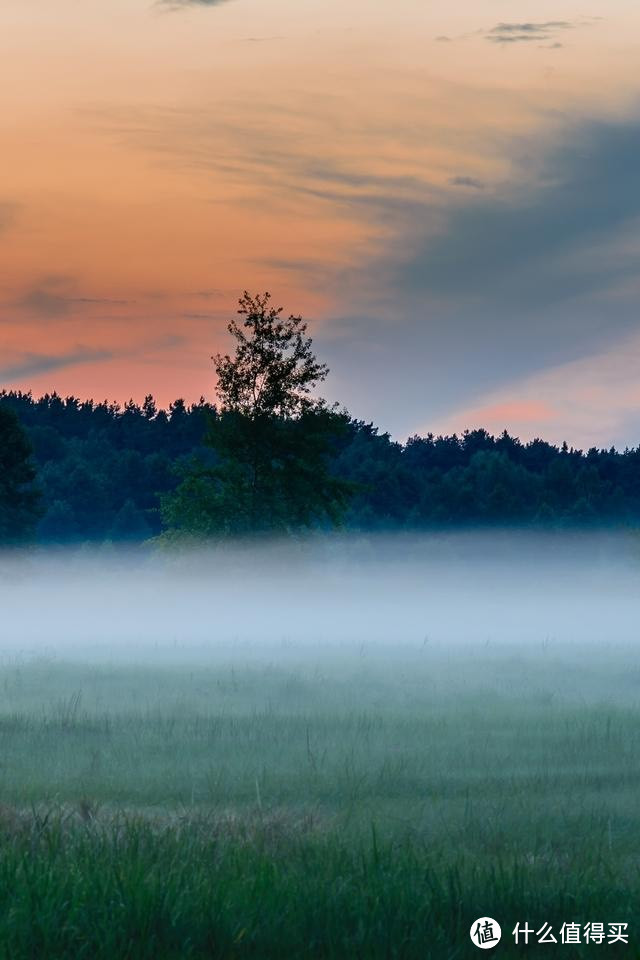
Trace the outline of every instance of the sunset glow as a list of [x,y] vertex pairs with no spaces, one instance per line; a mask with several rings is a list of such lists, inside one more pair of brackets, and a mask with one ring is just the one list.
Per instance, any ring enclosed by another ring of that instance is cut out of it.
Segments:
[[613,0],[604,7],[574,0],[453,3],[289,0],[183,0],[154,4],[152,0],[5,0],[0,11],[2,46],[2,185],[0,189],[0,386],[125,401],[151,392],[165,405],[177,396],[214,398],[210,355],[226,345],[226,324],[243,289],[268,290],[286,310],[308,316],[319,354],[332,368],[324,393],[402,438],[414,432],[479,425],[580,443],[638,442],[637,335],[640,118],[638,113],[640,9],[632,0]]

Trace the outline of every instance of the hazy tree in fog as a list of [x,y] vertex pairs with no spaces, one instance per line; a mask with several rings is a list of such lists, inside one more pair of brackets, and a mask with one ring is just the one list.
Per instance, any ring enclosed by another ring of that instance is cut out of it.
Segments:
[[218,354],[212,358],[217,377],[218,414],[211,421],[206,441],[218,457],[215,466],[193,465],[174,494],[163,499],[163,516],[169,527],[206,535],[289,531],[318,524],[339,521],[353,486],[331,474],[328,464],[336,440],[346,431],[350,419],[311,395],[314,388],[326,378],[329,369],[315,358],[306,324],[300,316],[284,316],[282,308],[271,305],[269,292],[253,297],[246,291],[239,301],[238,317],[228,324],[228,331],[235,341],[235,354]]
[[35,485],[36,471],[31,458],[31,447],[27,436],[14,412],[6,407],[0,407],[0,544],[10,544],[17,543],[30,539],[34,533],[36,524],[41,514],[40,503],[40,494]]

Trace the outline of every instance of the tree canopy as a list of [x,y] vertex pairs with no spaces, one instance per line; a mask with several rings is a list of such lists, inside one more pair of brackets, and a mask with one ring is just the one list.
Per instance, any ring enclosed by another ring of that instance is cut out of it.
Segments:
[[233,412],[253,420],[263,417],[295,417],[318,408],[321,402],[310,397],[311,390],[325,379],[329,371],[327,366],[318,362],[313,354],[311,338],[307,334],[307,325],[300,316],[283,317],[283,308],[270,306],[271,297],[268,292],[254,296],[245,291],[239,302],[238,315],[244,319],[240,322],[233,317],[226,328],[236,343],[234,356],[218,354],[212,358],[217,378],[216,393],[221,405],[221,413]]
[[[581,450],[536,439],[523,442],[505,432],[494,436],[481,429],[446,436],[416,436],[401,444],[368,422],[343,416],[339,434],[331,433],[330,450],[322,452],[322,462],[331,477],[356,487],[340,517],[345,530],[444,530],[477,527],[514,527],[530,529],[567,529],[640,526],[640,445],[619,452],[612,448]],[[233,486],[212,484],[209,470],[223,462],[224,441],[209,442],[212,431],[222,436],[224,417],[205,400],[189,405],[178,399],[163,411],[150,396],[142,403],[112,404],[50,394],[35,399],[30,393],[0,391],[0,409],[16,413],[31,443],[43,513],[35,532],[42,543],[136,541],[160,534],[169,527],[169,518],[161,516],[160,501],[177,490],[186,477],[202,486],[196,496],[182,499],[181,509],[193,509],[193,530],[208,529],[215,536],[222,518],[231,517],[239,524],[242,514],[227,511],[222,494],[233,492]],[[311,484],[317,479],[300,417],[292,428],[300,431],[294,445],[307,474],[289,474]],[[284,493],[287,512],[292,501],[305,506],[301,493]],[[194,461],[203,469],[200,477],[194,473]],[[228,470],[234,469],[230,455],[226,460]]]
[[213,466],[196,459],[183,473],[183,479],[175,492],[163,498],[162,515],[169,528],[190,534],[209,536],[291,532],[300,528],[339,523],[351,490],[350,484],[332,473],[329,462],[332,450],[347,426],[349,419],[310,394],[326,378],[328,368],[316,360],[306,324],[300,316],[283,317],[282,309],[271,306],[269,292],[253,297],[246,291],[239,301],[240,322],[232,318],[227,330],[235,340],[235,353],[213,356],[220,406],[215,417],[211,417],[205,441],[217,457]]
[[31,457],[32,449],[27,436],[15,412],[7,406],[0,406],[0,544],[16,544],[32,538],[40,515],[40,493],[35,484],[36,470]]

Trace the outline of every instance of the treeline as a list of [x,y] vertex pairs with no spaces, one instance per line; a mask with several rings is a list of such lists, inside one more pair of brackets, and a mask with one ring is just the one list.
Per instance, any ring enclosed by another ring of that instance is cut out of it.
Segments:
[[[331,446],[329,472],[351,491],[342,521],[347,530],[418,530],[476,526],[569,527],[637,525],[640,521],[640,447],[623,451],[558,447],[539,439],[524,444],[505,432],[496,438],[484,430],[465,431],[462,435],[414,437],[402,445],[372,424],[346,417]],[[43,543],[143,541],[164,531],[161,499],[172,496],[193,463],[214,468],[219,455],[211,438],[223,423],[214,406],[203,400],[189,407],[179,399],[166,410],[159,409],[150,395],[141,406],[129,401],[124,407],[50,394],[35,399],[29,392],[0,392],[0,409],[15,411],[32,448],[36,488],[41,492],[35,536]]]

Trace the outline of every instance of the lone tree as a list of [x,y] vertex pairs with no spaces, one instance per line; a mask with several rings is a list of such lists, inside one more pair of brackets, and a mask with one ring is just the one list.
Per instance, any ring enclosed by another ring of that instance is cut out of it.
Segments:
[[218,412],[211,420],[205,443],[216,453],[214,466],[207,466],[200,460],[192,463],[175,493],[163,500],[163,518],[170,528],[204,536],[291,532],[300,528],[339,523],[352,487],[332,475],[329,468],[330,453],[347,428],[348,416],[312,396],[312,390],[327,377],[328,367],[316,361],[305,321],[299,316],[283,316],[282,307],[272,307],[269,292],[254,297],[245,291],[239,302],[238,316],[227,327],[236,344],[235,353],[212,357],[217,377]]
[[35,485],[36,471],[31,459],[31,447],[25,432],[13,410],[4,405],[0,405],[0,544],[5,545],[16,544],[27,541],[33,537],[37,522],[41,515],[40,502],[40,494]]
[[245,291],[239,302],[238,315],[245,318],[242,323],[233,318],[226,329],[236,340],[235,357],[218,354],[212,358],[218,379],[216,392],[223,412],[239,413],[255,422],[263,417],[294,417],[318,407],[319,402],[311,399],[310,392],[318,383],[324,381],[329,371],[326,365],[318,363],[312,351],[312,340],[306,335],[307,325],[300,316],[282,317],[283,307],[271,307],[269,292],[253,298]]

